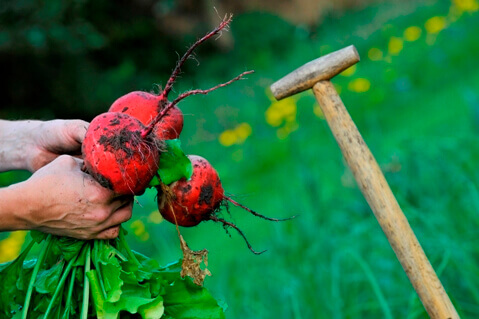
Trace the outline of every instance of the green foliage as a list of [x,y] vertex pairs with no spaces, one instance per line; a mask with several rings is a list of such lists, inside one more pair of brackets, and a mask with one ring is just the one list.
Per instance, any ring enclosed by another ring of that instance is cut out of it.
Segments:
[[[193,168],[189,159],[183,151],[181,147],[181,143],[179,139],[173,140],[165,140],[166,150],[161,153],[161,159],[159,165],[158,174],[161,180],[164,184],[168,185],[182,178],[189,179],[193,172]],[[150,182],[150,186],[158,186],[159,182],[156,175],[153,180]]]
[[[117,240],[107,241],[92,241],[66,240],[62,237],[42,236],[34,236],[44,245],[37,260],[25,261],[27,255],[35,242],[33,240],[25,251],[14,261],[0,265],[0,277],[3,289],[0,295],[0,313],[3,318],[39,318],[52,316],[66,318],[81,313],[82,318],[97,318],[104,319],[127,318],[137,313],[142,319],[169,318],[224,318],[223,310],[204,287],[197,286],[188,278],[181,278],[179,266],[181,261],[162,269],[156,261],[129,249],[123,234]],[[88,294],[84,295],[82,291],[90,287],[94,305],[89,303]]]

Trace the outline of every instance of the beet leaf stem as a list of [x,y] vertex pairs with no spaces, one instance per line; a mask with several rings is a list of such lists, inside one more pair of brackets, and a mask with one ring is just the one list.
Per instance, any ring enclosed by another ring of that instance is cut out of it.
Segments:
[[52,241],[52,235],[49,234],[46,239],[42,246],[42,248],[36,264],[33,270],[30,280],[25,300],[22,313],[22,317],[23,319],[27,319],[28,317],[28,311],[31,299],[33,292],[35,281],[38,273],[45,259],[46,254]]
[[91,254],[91,247],[88,243],[87,248],[85,265],[84,274],[84,282],[83,299],[81,313],[81,319],[87,319],[88,317],[89,297],[89,293],[90,289],[89,280],[87,276],[87,274],[90,270]]

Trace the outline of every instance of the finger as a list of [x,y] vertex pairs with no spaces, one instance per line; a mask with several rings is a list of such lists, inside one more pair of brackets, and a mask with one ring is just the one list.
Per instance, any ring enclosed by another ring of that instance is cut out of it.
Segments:
[[129,195],[123,195],[121,196],[115,197],[111,204],[112,211],[116,211],[124,207],[125,206],[134,204],[133,203],[134,197]]
[[107,229],[113,226],[118,225],[127,221],[132,218],[132,214],[133,202],[132,201],[126,203],[115,211],[103,222],[99,225],[104,229]]
[[120,225],[116,225],[102,231],[95,236],[96,239],[101,239],[105,240],[117,238],[119,236],[120,230]]
[[65,126],[66,134],[75,141],[80,145],[83,141],[85,137],[87,129],[88,129],[89,123],[82,120],[70,120],[65,122]]

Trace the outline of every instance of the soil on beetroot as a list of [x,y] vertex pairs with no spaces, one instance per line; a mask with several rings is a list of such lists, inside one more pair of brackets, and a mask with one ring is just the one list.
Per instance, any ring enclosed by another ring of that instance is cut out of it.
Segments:
[[[105,152],[109,152],[112,149],[116,151],[120,150],[125,153],[126,157],[118,160],[122,160],[131,158],[137,153],[138,147],[141,143],[148,143],[148,141],[141,138],[141,131],[131,131],[126,127],[121,129],[118,133],[113,135],[106,134],[101,136],[99,140],[99,143],[104,146]],[[111,124],[111,126],[118,125],[116,124]]]
[[[94,174],[96,181],[102,186],[109,189],[113,189],[113,185],[111,181],[107,178],[104,176],[100,174]],[[89,173],[91,175],[93,175],[90,171]]]
[[207,186],[202,186],[200,190],[200,196],[199,194],[198,204],[201,205],[205,203],[205,204],[210,205],[213,197],[213,189],[212,185],[205,185]]

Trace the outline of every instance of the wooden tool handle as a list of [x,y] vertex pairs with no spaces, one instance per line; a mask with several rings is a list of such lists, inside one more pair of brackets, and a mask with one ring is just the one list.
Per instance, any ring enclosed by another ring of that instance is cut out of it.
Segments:
[[335,89],[330,81],[320,81],[312,87],[324,115],[358,184],[393,249],[430,317],[439,319],[452,318],[459,318],[455,309],[411,228],[406,218],[398,204],[380,168],[356,127]]

